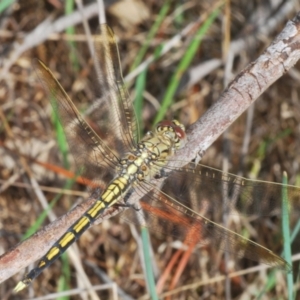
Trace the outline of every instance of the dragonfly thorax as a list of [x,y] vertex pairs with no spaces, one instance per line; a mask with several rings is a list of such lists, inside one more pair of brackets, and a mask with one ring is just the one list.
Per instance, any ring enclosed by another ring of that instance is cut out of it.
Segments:
[[142,141],[138,143],[136,150],[125,155],[121,162],[122,167],[119,173],[121,176],[125,176],[132,182],[136,180],[148,180],[154,177],[167,162],[170,157],[175,153],[177,149],[181,148],[185,145],[186,141],[185,127],[174,119],[173,121],[163,121],[158,124],[153,132],[148,132]]

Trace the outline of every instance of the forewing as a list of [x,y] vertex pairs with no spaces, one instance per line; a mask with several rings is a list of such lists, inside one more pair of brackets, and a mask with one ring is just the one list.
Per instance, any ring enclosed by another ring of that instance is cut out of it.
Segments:
[[95,88],[97,97],[90,111],[90,117],[91,117],[101,133],[101,137],[106,142],[108,146],[114,149],[120,157],[125,153],[135,148],[138,138],[138,134],[136,118],[134,111],[133,106],[123,80],[118,49],[115,37],[111,28],[106,24],[101,24],[99,31],[99,35],[95,38],[94,43],[95,53],[93,57],[93,61],[96,72]]
[[50,98],[50,101],[55,112],[58,116],[67,138],[70,150],[74,157],[78,168],[80,169],[82,177],[93,181],[102,177],[109,176],[109,171],[114,170],[118,163],[118,157],[93,130],[85,121],[81,116],[77,109],[63,88],[54,76],[50,69],[45,66],[41,61],[37,60],[35,63],[35,69],[39,79],[48,93]]

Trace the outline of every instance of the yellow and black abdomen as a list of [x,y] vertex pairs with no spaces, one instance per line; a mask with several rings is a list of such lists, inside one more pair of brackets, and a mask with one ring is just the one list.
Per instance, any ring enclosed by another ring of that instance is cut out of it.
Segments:
[[111,182],[103,193],[100,199],[95,202],[92,207],[87,210],[84,215],[69,228],[66,232],[51,248],[39,262],[36,268],[32,269],[24,278],[19,284],[16,288],[17,291],[22,289],[29,284],[35,278],[46,268],[51,264],[65,252],[69,246],[77,240],[92,224],[105,209],[113,205],[121,199],[127,192],[131,184],[129,182],[127,176],[120,176]]

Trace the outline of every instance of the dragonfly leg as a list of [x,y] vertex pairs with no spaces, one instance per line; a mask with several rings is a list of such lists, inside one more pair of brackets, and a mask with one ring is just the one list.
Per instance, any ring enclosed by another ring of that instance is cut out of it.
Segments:
[[205,150],[201,150],[197,152],[196,157],[191,161],[197,165],[199,163],[206,152]]
[[122,207],[127,208],[131,208],[135,210],[135,211],[139,211],[142,209],[135,204],[133,202],[132,204],[128,203],[123,204],[119,203],[117,203],[112,206],[116,208]]
[[130,189],[132,190],[129,190],[126,194],[123,199],[123,203],[121,203],[119,202],[114,204],[113,207],[117,208],[120,207],[128,208],[132,208],[136,211],[139,211],[141,208],[134,203],[129,203],[128,201],[132,194],[133,194],[134,190],[135,189]]

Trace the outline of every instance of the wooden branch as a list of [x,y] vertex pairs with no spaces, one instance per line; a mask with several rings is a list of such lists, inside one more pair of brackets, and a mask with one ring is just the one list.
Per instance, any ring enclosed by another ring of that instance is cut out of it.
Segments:
[[283,30],[275,39],[272,43],[257,60],[249,64],[245,69],[241,71],[222,94],[217,102],[197,121],[188,128],[188,142],[186,147],[178,152],[175,159],[182,160],[193,160],[198,153],[204,153],[208,148],[236,119],[272,84],[294,66],[300,57],[300,12],[298,12],[294,19],[288,22]]
[[[218,137],[223,132],[274,82],[294,66],[300,57],[300,11],[293,20],[288,22],[284,29],[276,38],[273,42],[257,60],[249,65],[242,71],[237,76],[223,93],[218,101],[195,123],[188,130],[188,143],[186,147],[177,153],[175,159],[189,161],[195,158],[198,153],[203,153]],[[44,255],[51,246],[87,209],[95,200],[89,197],[89,199],[42,229],[24,242],[22,242],[0,257],[0,282],[5,280],[36,260]],[[103,219],[119,212],[125,208],[113,208],[104,215]],[[102,219],[96,222],[98,223],[102,222]],[[32,251],[32,245],[34,245],[34,251]]]

